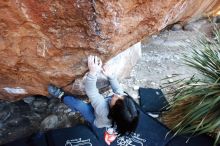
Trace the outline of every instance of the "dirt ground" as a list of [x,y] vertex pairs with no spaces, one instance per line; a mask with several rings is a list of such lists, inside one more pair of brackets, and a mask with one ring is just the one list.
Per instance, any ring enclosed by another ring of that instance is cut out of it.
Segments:
[[[142,42],[142,57],[134,67],[130,74],[128,78],[121,80],[122,85],[127,92],[135,98],[138,98],[138,91],[137,93],[139,87],[154,88],[161,88],[166,85],[163,83],[171,82],[175,79],[171,78],[177,74],[182,74],[177,78],[190,77],[196,72],[188,66],[184,65],[182,57],[183,57],[183,54],[190,55],[190,49],[184,46],[196,40],[199,35],[199,33],[195,31],[185,31],[181,30],[175,31],[170,30],[166,30],[157,35],[154,35],[149,38],[144,39]],[[174,87],[169,87],[171,88],[167,88],[161,89],[165,94]],[[172,97],[166,96],[166,98],[170,99]],[[165,78],[170,78],[164,81]]]

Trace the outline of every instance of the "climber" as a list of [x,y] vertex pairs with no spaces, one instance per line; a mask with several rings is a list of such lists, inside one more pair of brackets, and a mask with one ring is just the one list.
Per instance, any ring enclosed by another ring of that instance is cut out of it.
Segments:
[[[48,85],[48,92],[53,96],[59,98],[70,108],[75,111],[79,111],[86,121],[94,125],[98,128],[109,127],[115,127],[117,134],[122,135],[129,134],[135,130],[137,126],[139,113],[132,98],[123,91],[118,82],[112,71],[106,65],[102,68],[102,61],[96,56],[88,56],[88,64],[89,72],[86,78],[85,85],[85,91],[91,102],[92,103],[87,103],[75,97],[67,95],[63,90],[53,85]],[[114,93],[113,95],[105,98],[100,94],[96,86],[97,78],[97,73],[101,71],[106,77],[107,77]]]

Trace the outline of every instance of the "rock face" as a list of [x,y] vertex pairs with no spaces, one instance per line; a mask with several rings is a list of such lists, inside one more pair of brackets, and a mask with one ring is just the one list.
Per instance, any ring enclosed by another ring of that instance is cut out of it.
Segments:
[[123,0],[116,1],[98,0],[5,0],[0,1],[0,59],[0,99],[14,100],[32,94],[38,94],[47,95],[46,88],[49,83],[68,88],[74,80],[83,76],[87,70],[86,64],[88,55],[92,54],[100,56],[105,62],[120,52],[139,41],[144,37],[159,31],[168,25],[178,21],[187,21],[191,18],[199,16],[205,12],[211,11],[213,7],[217,10],[219,4],[218,0],[172,0],[160,1],[138,0],[127,1]]

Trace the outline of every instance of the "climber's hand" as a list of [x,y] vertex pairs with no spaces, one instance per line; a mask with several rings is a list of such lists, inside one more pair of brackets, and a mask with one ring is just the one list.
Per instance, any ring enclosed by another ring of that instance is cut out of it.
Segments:
[[109,64],[108,66],[107,64],[103,66],[102,71],[105,76],[109,78],[113,76],[113,74],[112,69],[111,71]]
[[97,73],[97,72],[101,71],[102,67],[102,63],[101,59],[96,56],[91,56],[91,54],[88,58],[88,63],[89,73],[93,75],[96,75]]

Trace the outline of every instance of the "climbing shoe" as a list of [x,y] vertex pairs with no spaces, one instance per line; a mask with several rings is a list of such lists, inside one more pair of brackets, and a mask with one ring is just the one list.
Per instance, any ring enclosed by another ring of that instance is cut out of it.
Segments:
[[49,85],[48,86],[48,93],[53,96],[58,98],[61,99],[61,98],[64,94],[64,91],[62,89],[55,86],[51,84]]

